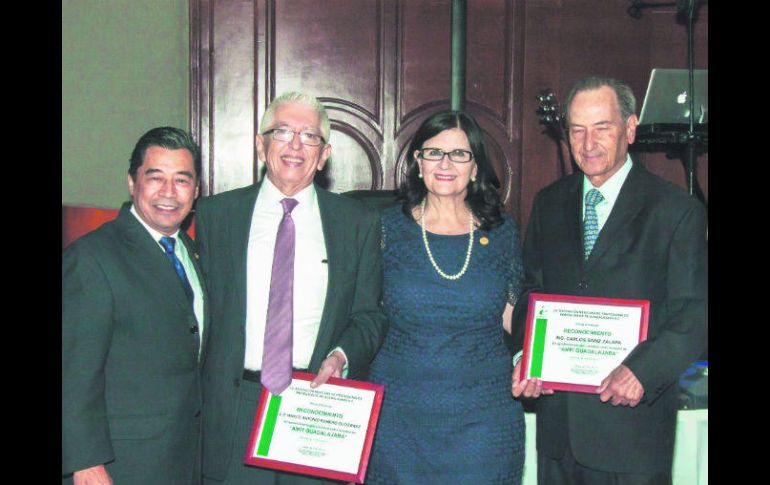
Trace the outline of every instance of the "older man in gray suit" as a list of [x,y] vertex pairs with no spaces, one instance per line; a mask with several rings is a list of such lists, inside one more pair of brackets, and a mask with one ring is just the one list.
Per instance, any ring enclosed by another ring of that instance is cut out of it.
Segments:
[[[328,192],[312,183],[316,172],[323,169],[331,153],[329,119],[323,106],[313,97],[299,93],[287,93],[273,100],[263,117],[256,140],[257,155],[267,166],[267,176],[261,183],[201,199],[196,215],[196,231],[212,305],[213,330],[204,369],[204,484],[299,484],[324,482],[313,478],[244,465],[244,457],[260,394],[264,386],[276,395],[283,391],[293,369],[317,373],[312,386],[323,385],[330,376],[364,379],[373,356],[383,341],[387,322],[379,306],[381,284],[379,216],[356,200]],[[288,240],[292,250],[285,251]]]

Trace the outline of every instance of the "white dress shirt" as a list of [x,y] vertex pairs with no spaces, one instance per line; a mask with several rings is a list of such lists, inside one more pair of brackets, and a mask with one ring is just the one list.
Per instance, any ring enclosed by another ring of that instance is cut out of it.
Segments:
[[627,156],[624,165],[614,174],[599,187],[594,187],[586,175],[584,175],[582,204],[583,210],[583,219],[585,219],[585,197],[588,191],[595,188],[600,191],[604,199],[595,205],[599,230],[600,232],[606,222],[617,199],[622,186],[628,175],[633,165],[629,154]]
[[[200,282],[186,247],[179,239],[178,235],[179,230],[169,237],[173,237],[176,241],[174,248],[174,252],[184,268],[187,277],[194,293],[193,308],[194,312],[199,328],[199,335],[202,336],[204,328],[203,313],[204,297]],[[129,210],[147,230],[156,242],[165,256],[165,249],[159,242],[164,235],[152,228],[138,215],[133,204]],[[201,348],[199,346],[199,358]]]
[[[325,303],[328,281],[328,266],[325,242],[315,188],[312,184],[291,197],[299,202],[291,213],[295,228],[295,251],[293,297],[293,368],[308,368],[315,344]],[[265,177],[260,188],[252,217],[247,252],[247,294],[246,347],[244,367],[251,370],[261,370],[265,328],[274,250],[278,227],[283,215],[281,200],[287,198]]]

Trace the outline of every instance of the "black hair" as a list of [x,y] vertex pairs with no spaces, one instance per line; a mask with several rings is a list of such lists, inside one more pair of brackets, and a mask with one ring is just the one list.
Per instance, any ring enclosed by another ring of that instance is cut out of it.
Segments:
[[482,131],[475,119],[469,113],[462,111],[443,111],[434,114],[425,120],[420,126],[413,137],[408,149],[407,156],[408,163],[406,175],[400,186],[399,198],[402,202],[402,212],[412,219],[412,209],[420,204],[427,194],[427,189],[419,174],[418,162],[414,157],[415,151],[421,149],[425,141],[448,129],[460,128],[467,136],[477,169],[476,180],[469,183],[465,200],[472,213],[480,222],[480,230],[490,230],[502,224],[502,204],[498,190],[500,184],[485,150]]
[[200,149],[189,133],[178,128],[170,127],[157,127],[148,131],[139,139],[134,148],[131,155],[128,173],[135,181],[138,168],[143,164],[145,154],[148,148],[156,146],[171,150],[182,149],[186,149],[192,153],[196,179],[199,179],[202,168],[201,156]]

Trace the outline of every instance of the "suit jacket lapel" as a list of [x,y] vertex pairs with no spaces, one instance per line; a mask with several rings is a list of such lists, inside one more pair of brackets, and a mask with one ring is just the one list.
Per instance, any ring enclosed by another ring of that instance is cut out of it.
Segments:
[[233,321],[244,323],[246,319],[247,274],[248,270],[247,260],[252,217],[259,190],[260,184],[255,184],[252,190],[246,191],[244,196],[233,208],[233,213],[225,216],[229,218],[227,229],[228,233],[222,236],[229,240],[231,253],[234,284],[235,308],[242,313]]
[[169,296],[177,304],[188,311],[193,312],[178,276],[162,249],[145,228],[130,211],[130,202],[123,205],[116,221],[134,253],[137,264],[146,265],[147,271],[160,282],[161,286],[166,289]]
[[183,242],[188,252],[189,258],[192,264],[199,282],[203,300],[203,322],[199,322],[199,326],[202,330],[200,334],[201,342],[201,346],[200,353],[201,357],[199,361],[202,363],[207,340],[209,333],[209,325],[210,320],[209,311],[209,304],[205,282],[200,265],[197,248],[193,240],[185,233],[180,231],[180,235],[179,239]]
[[642,168],[635,163],[622,186],[617,199],[608,218],[599,234],[592,251],[586,263],[586,269],[590,268],[608,249],[616,239],[617,235],[629,224],[630,224],[643,207],[643,191],[640,186],[642,173]]
[[328,352],[333,332],[333,325],[338,315],[331,315],[335,307],[333,300],[335,293],[334,281],[340,281],[340,264],[345,255],[345,232],[348,226],[339,218],[340,212],[334,208],[336,201],[327,191],[316,186],[316,190],[327,255],[328,267],[327,293],[325,297],[324,307],[315,346],[311,360],[311,370],[321,362]]
[[578,173],[570,184],[566,194],[567,200],[564,206],[568,212],[566,216],[569,236],[571,240],[568,243],[578,261],[578,266],[582,266],[584,260],[583,239],[582,204],[582,188],[583,178],[582,173]]

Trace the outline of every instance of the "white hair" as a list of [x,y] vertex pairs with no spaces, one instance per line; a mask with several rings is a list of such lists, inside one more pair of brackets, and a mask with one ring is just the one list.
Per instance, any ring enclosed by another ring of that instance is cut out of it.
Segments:
[[323,138],[328,144],[330,133],[330,123],[328,115],[325,108],[314,96],[299,92],[294,91],[290,92],[286,92],[277,97],[270,103],[262,117],[260,124],[260,133],[263,133],[271,125],[276,108],[284,103],[296,102],[304,104],[311,108],[318,113],[320,120],[320,126]]

